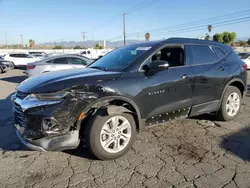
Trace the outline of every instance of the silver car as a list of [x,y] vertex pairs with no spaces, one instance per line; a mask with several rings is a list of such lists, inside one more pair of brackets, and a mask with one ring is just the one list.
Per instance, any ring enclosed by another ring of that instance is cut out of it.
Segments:
[[93,60],[88,59],[88,58],[77,55],[65,54],[66,55],[52,56],[32,63],[28,63],[26,67],[26,73],[28,77],[45,73],[50,72],[67,69],[83,68],[87,66],[86,65],[90,64]]

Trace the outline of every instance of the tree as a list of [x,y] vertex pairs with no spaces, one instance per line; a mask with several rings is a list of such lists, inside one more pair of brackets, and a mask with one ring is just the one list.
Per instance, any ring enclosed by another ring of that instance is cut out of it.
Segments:
[[84,49],[80,46],[78,45],[73,48],[74,49]]
[[244,47],[248,46],[248,45],[247,41],[239,41],[239,46]]
[[231,32],[224,32],[222,33],[218,33],[213,36],[213,40],[219,42],[221,42],[225,44],[231,44],[236,38],[236,34],[235,32],[229,33]]
[[208,32],[211,33],[212,29],[212,25],[208,25]]
[[249,46],[250,44],[250,37],[247,42],[248,44]]
[[217,35],[216,33],[213,37],[213,41],[219,42],[223,42],[222,34],[217,33]]
[[150,40],[150,33],[146,33],[145,36],[145,40],[148,41]]
[[29,46],[30,48],[34,48],[35,46],[35,41],[31,39],[29,41]]
[[53,49],[63,49],[63,46],[61,45],[56,45],[58,46],[54,46]]
[[98,44],[96,44],[94,48],[95,49],[104,49],[102,45]]

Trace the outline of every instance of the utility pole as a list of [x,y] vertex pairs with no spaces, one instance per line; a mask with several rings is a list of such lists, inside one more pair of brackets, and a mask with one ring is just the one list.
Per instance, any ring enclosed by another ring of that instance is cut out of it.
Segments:
[[81,32],[83,39],[83,48],[85,43],[85,38],[86,32]]
[[125,20],[126,22],[125,18],[126,14],[125,12],[123,15],[123,31],[124,43],[124,47],[126,44],[126,25]]
[[7,32],[5,32],[5,37],[6,43],[6,47],[8,50],[8,41]]
[[23,48],[23,36],[24,35],[20,34],[21,40],[21,48]]

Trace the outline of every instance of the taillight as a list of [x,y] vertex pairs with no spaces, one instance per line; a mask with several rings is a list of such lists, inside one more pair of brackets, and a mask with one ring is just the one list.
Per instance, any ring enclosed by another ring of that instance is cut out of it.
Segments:
[[248,67],[246,63],[245,63],[241,66],[246,70],[248,69]]
[[26,68],[29,69],[33,69],[37,66],[33,65],[27,65]]

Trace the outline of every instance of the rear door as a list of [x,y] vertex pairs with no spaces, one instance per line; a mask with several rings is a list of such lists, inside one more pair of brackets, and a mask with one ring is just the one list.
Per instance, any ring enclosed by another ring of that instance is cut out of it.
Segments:
[[75,68],[83,68],[87,65],[87,61],[84,60],[80,58],[72,57],[68,57],[68,63],[74,67]]
[[194,80],[193,88],[192,93],[192,98],[193,106],[199,105],[201,108],[199,113],[203,113],[208,112],[212,110],[211,108],[217,108],[221,97],[221,94],[227,79],[227,68],[225,65],[225,61],[222,60],[212,47],[208,45],[188,45],[187,47],[190,53],[191,57],[191,63]]

